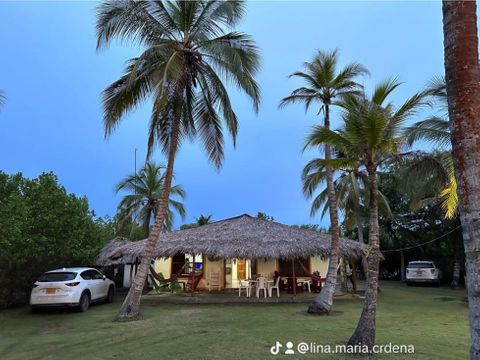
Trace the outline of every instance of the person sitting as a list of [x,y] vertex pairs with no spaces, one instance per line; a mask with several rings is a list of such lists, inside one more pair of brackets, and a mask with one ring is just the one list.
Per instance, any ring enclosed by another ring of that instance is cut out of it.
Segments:
[[317,270],[312,273],[312,291],[319,293],[321,290],[321,281],[317,279],[321,278],[320,272]]

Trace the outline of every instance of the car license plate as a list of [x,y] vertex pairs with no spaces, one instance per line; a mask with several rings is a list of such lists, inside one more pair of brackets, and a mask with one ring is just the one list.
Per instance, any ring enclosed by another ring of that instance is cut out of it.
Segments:
[[423,272],[420,270],[416,272],[418,276],[419,275],[422,275]]
[[56,289],[54,288],[46,288],[46,294],[54,294],[56,293]]

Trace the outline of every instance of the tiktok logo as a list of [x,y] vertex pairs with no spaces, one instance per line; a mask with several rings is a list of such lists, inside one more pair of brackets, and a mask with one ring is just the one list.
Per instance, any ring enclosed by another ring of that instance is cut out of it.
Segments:
[[280,351],[280,349],[282,346],[282,344],[278,341],[277,340],[275,345],[271,347],[270,351],[272,355],[278,355]]

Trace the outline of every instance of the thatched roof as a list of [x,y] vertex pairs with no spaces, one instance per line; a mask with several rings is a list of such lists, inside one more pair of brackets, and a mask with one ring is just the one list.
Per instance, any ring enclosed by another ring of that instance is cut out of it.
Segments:
[[[285,259],[298,258],[303,258],[313,255],[317,255],[327,258],[330,253],[330,235],[305,229],[296,228],[275,222],[259,219],[245,214],[240,216],[218,221],[194,228],[186,229],[160,235],[155,250],[155,257],[168,257],[177,253],[198,254],[220,258],[272,259],[279,258]],[[142,255],[146,240],[130,242],[108,251],[103,251],[99,259],[103,264],[124,257],[138,257]],[[340,255],[349,258],[359,258],[367,253],[367,245],[341,237],[340,244]]]
[[101,266],[106,266],[114,264],[126,264],[134,262],[135,258],[131,256],[126,256],[118,258],[113,260],[108,257],[109,254],[117,249],[118,249],[125,245],[133,243],[126,238],[122,237],[116,237],[108,243],[100,252],[95,262],[96,265]]

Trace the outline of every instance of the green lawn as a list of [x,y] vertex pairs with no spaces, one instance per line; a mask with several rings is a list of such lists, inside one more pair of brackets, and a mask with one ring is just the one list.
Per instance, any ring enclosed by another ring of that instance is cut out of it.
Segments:
[[[277,339],[285,345],[288,340],[297,343],[302,341],[320,344],[341,344],[345,342],[355,327],[361,308],[361,300],[337,300],[334,314],[322,317],[306,315],[306,304],[190,305],[149,305],[143,307],[144,320],[126,323],[112,322],[119,305],[120,298],[115,304],[94,306],[86,313],[64,312],[53,312],[32,315],[27,308],[11,310],[0,312],[0,359],[141,359],[257,359],[274,358],[268,351]],[[467,359],[469,339],[468,333],[467,307],[464,301],[465,292],[446,288],[410,287],[397,283],[383,282],[377,320],[377,343],[414,344],[416,352],[414,356],[400,355],[378,355],[378,359]],[[287,356],[283,354],[282,358],[310,358],[343,359],[347,356],[318,355]]]

